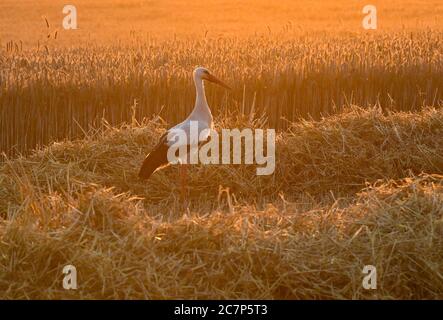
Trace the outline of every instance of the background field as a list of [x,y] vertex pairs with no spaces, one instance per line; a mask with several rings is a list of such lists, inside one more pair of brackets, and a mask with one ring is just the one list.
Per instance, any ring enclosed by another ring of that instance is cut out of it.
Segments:
[[119,39],[123,41],[130,37],[134,32],[143,38],[147,36],[161,39],[182,38],[196,38],[227,36],[243,37],[255,33],[264,33],[280,31],[290,24],[294,30],[315,30],[331,32],[344,31],[359,31],[362,19],[362,8],[368,4],[377,5],[380,29],[390,31],[394,30],[423,28],[442,29],[443,5],[439,0],[415,1],[404,1],[400,0],[384,1],[339,0],[335,1],[309,0],[287,0],[270,2],[265,0],[195,0],[191,1],[171,0],[108,0],[100,1],[78,0],[72,3],[77,6],[79,17],[79,30],[72,32],[62,30],[62,9],[66,2],[58,0],[43,0],[38,2],[30,0],[4,0],[0,5],[0,39],[3,43],[10,40],[22,41],[27,45],[36,47],[37,40],[44,41],[48,32],[43,16],[48,19],[52,31],[59,30],[59,41],[68,46],[77,46],[79,41],[106,42],[115,42]]
[[[61,31],[63,1],[1,1],[0,8],[0,149],[3,153],[0,166],[0,299],[45,298],[134,298],[161,299],[180,298],[381,299],[443,299],[443,110],[443,3],[439,1],[372,1],[378,8],[379,30],[365,32],[361,27],[363,1],[193,1],[76,1],[80,30]],[[190,71],[197,65],[204,65],[234,87],[230,93],[208,84],[207,93],[217,128],[234,127],[277,128],[276,172],[270,176],[255,176],[255,166],[191,166],[187,191],[187,205],[180,197],[177,166],[172,166],[155,174],[147,183],[137,180],[136,173],[144,157],[167,127],[184,119],[192,109],[195,96]],[[62,268],[71,263],[79,270],[79,290],[67,291],[62,288]],[[378,290],[362,289],[362,268],[368,264],[377,266]]]
[[77,1],[79,29],[67,31],[61,28],[63,2],[53,1],[26,1],[14,2],[6,1],[1,3],[0,38],[2,46],[1,58],[0,149],[10,155],[27,151],[55,140],[78,137],[91,126],[98,125],[103,117],[113,125],[129,120],[132,106],[137,105],[137,119],[158,114],[170,124],[183,120],[193,106],[194,93],[190,72],[197,65],[204,65],[231,84],[234,90],[230,93],[209,86],[208,93],[215,116],[231,113],[249,114],[251,110],[268,118],[271,127],[285,129],[289,121],[304,117],[317,119],[340,110],[345,105],[373,106],[378,103],[383,109],[400,110],[416,110],[423,106],[438,106],[442,99],[442,36],[443,6],[439,1],[428,1],[424,4],[412,1],[377,1],[379,31],[365,31],[361,28],[363,1],[285,1],[270,5],[267,1],[187,1]]

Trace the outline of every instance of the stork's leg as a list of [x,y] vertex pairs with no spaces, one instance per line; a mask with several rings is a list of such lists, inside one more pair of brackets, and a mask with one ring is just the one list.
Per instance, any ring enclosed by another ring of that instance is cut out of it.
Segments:
[[179,165],[180,174],[181,194],[181,201],[183,204],[185,209],[186,209],[188,205],[187,202],[187,166],[182,164]]

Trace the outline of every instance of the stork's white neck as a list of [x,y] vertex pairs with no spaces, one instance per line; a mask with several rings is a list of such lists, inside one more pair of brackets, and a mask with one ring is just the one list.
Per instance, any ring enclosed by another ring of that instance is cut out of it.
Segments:
[[199,106],[208,106],[207,104],[205,92],[204,84],[202,79],[198,77],[197,76],[194,80],[195,85],[196,89],[196,99],[195,106],[196,108]]
[[209,122],[212,121],[212,115],[206,99],[205,90],[203,81],[201,77],[195,76],[194,80],[196,91],[196,99],[194,108],[189,118],[191,119],[202,120]]

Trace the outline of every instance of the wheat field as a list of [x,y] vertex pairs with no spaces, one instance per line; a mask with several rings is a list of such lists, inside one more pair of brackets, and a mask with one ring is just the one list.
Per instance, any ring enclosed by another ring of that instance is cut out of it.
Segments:
[[2,91],[0,123],[2,130],[0,144],[4,150],[16,150],[23,153],[30,148],[63,138],[75,138],[91,125],[98,124],[104,116],[112,125],[130,120],[131,108],[136,103],[138,120],[157,113],[169,123],[179,123],[192,110],[194,95],[190,72],[197,65],[211,66],[214,73],[233,85],[233,91],[229,92],[208,86],[208,94],[215,117],[233,113],[249,114],[251,110],[267,117],[270,127],[285,130],[288,122],[303,117],[318,119],[338,111],[344,106],[354,104],[365,107],[379,105],[384,109],[410,111],[425,106],[439,106],[443,98],[443,77],[443,55],[442,34],[435,32],[403,33],[398,34],[366,36],[361,35],[309,36],[298,35],[294,38],[272,35],[242,39],[229,39],[186,41],[158,41],[136,40],[133,45],[79,48],[34,52],[13,52],[4,54],[2,77],[5,81]]
[[[443,23],[443,4],[439,1],[374,1],[379,13],[378,31],[361,29],[362,1],[282,1],[271,4],[267,1],[145,1],[139,0],[77,1],[80,29],[68,31],[61,28],[63,1],[19,2],[4,0],[0,7],[0,299],[443,299]],[[255,165],[190,165],[185,201],[180,197],[179,168],[174,165],[155,173],[147,183],[136,178],[141,162],[167,128],[187,117],[196,99],[190,71],[202,64],[233,87],[230,92],[208,84],[206,91],[217,128],[276,128],[276,170],[271,176],[256,176]],[[75,265],[78,271],[78,290],[65,290],[62,285],[64,265]],[[377,266],[377,290],[365,290],[362,285],[364,265]]]

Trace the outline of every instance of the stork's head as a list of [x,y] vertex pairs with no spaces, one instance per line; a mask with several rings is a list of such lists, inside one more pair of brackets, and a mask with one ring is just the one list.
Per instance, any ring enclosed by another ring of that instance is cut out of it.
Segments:
[[228,89],[231,89],[228,85],[213,75],[211,74],[209,70],[203,67],[197,67],[194,71],[194,79],[197,80],[206,80],[220,85]]

